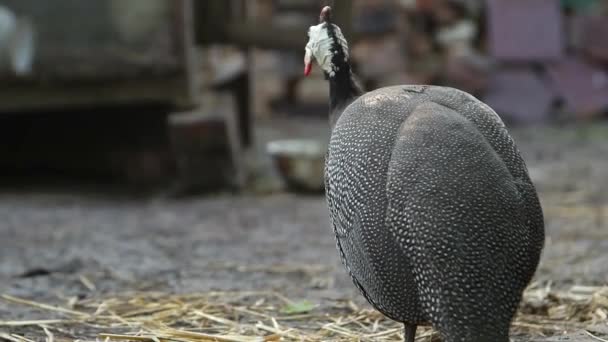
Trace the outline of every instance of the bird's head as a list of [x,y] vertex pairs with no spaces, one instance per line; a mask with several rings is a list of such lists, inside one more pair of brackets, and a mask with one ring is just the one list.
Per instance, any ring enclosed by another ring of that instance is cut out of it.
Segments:
[[332,23],[332,11],[331,7],[327,6],[322,9],[319,20],[320,24],[310,27],[308,32],[309,40],[305,48],[305,54],[304,61],[305,67],[304,72],[305,76],[309,75],[312,69],[313,58],[323,71],[330,77],[334,75],[340,68],[340,64],[348,63],[348,44],[339,27]]

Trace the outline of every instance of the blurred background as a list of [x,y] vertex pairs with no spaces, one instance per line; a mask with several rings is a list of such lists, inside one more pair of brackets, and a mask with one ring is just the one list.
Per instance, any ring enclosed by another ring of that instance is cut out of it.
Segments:
[[[229,187],[241,188],[258,178],[265,155],[254,147],[266,148],[266,141],[293,135],[288,128],[303,129],[303,136],[321,139],[327,136],[327,129],[318,127],[306,132],[303,123],[326,117],[328,89],[319,72],[305,81],[302,76],[302,56],[308,26],[316,23],[321,1],[140,1],[99,0],[87,2],[60,0],[47,4],[18,0],[5,0],[0,3],[0,134],[2,155],[0,172],[9,176],[64,180],[80,179],[134,185],[171,185],[177,192]],[[367,90],[394,84],[434,84],[455,87],[471,93],[488,103],[511,125],[568,123],[603,119],[608,107],[608,55],[606,2],[597,0],[540,0],[532,2],[498,0],[358,1],[324,1],[335,5],[338,21],[350,41],[355,71]]]
[[[280,288],[288,293],[315,298],[358,297],[339,263],[323,197],[323,161],[329,130],[327,121],[328,87],[318,67],[309,78],[303,78],[303,57],[308,27],[317,23],[320,8],[327,4],[334,6],[335,20],[349,40],[355,73],[367,90],[394,84],[431,84],[455,87],[471,93],[493,107],[507,124],[523,154],[540,193],[546,217],[548,242],[537,280],[561,284],[608,285],[608,194],[608,124],[608,1],[602,0],[139,0],[0,0],[0,245],[0,292],[56,300],[56,295],[136,289],[195,291],[216,289]],[[0,317],[16,312],[0,303]],[[92,288],[81,281],[83,274],[95,284]]]

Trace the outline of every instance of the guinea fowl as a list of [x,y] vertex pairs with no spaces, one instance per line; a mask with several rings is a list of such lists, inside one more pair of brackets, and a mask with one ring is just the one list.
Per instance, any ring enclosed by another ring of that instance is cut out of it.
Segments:
[[331,22],[331,7],[322,9],[319,24],[310,28],[305,58],[305,74],[309,75],[313,59],[320,66],[329,82],[331,138],[327,155],[325,177],[327,202],[340,256],[353,281],[365,298],[377,309],[391,319],[405,324],[405,342],[413,342],[418,325],[432,325],[446,342],[505,342],[509,340],[509,328],[524,290],[536,271],[544,241],[544,223],[539,201],[523,160],[499,116],[489,107],[467,93],[448,87],[403,85],[383,88],[363,94],[354,80],[349,62],[348,45],[339,27]]

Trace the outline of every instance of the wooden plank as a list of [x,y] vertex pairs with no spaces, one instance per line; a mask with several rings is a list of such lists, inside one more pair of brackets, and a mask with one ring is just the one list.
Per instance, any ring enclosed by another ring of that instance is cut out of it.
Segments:
[[306,32],[308,31],[308,26],[304,26],[296,28],[286,28],[270,23],[250,23],[234,23],[226,28],[226,42],[242,46],[253,46],[261,48],[278,49],[289,49],[302,50],[307,42]]
[[334,22],[339,25],[346,39],[352,42],[356,41],[356,37],[353,37],[353,1],[349,0],[333,0]]
[[130,104],[156,104],[170,106],[177,108],[189,108],[197,104],[190,96],[185,88],[187,81],[181,77],[166,79],[149,80],[143,79],[130,81],[93,84],[73,84],[69,85],[53,84],[14,84],[9,87],[2,87],[0,93],[0,112],[15,112],[41,110],[48,111],[56,109],[66,109],[85,106],[106,106]]
[[227,40],[226,31],[227,27],[226,23],[231,20],[230,14],[231,12],[231,0],[213,1],[204,0],[202,1],[195,1],[193,5],[195,16],[195,40],[197,44],[206,45],[216,43],[225,43]]

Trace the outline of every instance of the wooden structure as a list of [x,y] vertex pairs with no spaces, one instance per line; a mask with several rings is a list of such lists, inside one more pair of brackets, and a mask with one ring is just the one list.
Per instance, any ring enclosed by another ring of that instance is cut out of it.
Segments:
[[[208,90],[233,93],[236,115],[223,119],[225,132],[208,139],[198,136],[212,129],[217,133],[218,115],[200,116],[193,114],[199,111],[201,92],[198,46],[209,44],[227,44],[239,46],[244,50],[253,47],[302,50],[306,42],[306,27],[285,28],[272,23],[248,22],[245,9],[251,2],[242,0],[56,0],[43,2],[35,0],[4,0],[1,5],[28,20],[36,36],[32,71],[27,74],[15,74],[0,70],[0,114],[6,134],[0,133],[0,151],[6,158],[0,169],[10,165],[23,165],[24,170],[34,167],[52,168],[58,160],[79,172],[124,173],[131,179],[163,178],[173,169],[190,179],[199,173],[201,179],[219,179],[207,175],[203,169],[226,171],[206,164],[203,156],[210,149],[202,145],[211,140],[215,147],[220,139],[225,139],[227,159],[240,166],[242,151],[250,145],[252,138],[248,63],[242,70],[214,83]],[[350,16],[350,0],[333,0],[336,16]],[[320,7],[321,3],[298,0],[284,1],[299,6]],[[37,127],[39,140],[27,136],[28,127]],[[167,115],[174,113],[185,113],[186,119],[167,120]],[[124,137],[110,140],[109,135],[119,127]],[[65,123],[59,123],[59,112],[71,112]],[[101,172],[97,164],[111,164],[111,170]],[[196,162],[180,162],[188,159],[188,154],[196,155]],[[96,133],[104,137],[95,141],[89,137]],[[13,125],[21,127],[23,131],[10,130]],[[238,178],[242,179],[243,170],[237,170]],[[101,151],[100,147],[108,147],[111,151]],[[33,113],[44,120],[23,113]],[[348,25],[342,25],[344,31],[349,31]],[[106,114],[102,108],[112,108]],[[31,125],[26,120],[38,120]],[[12,120],[16,117],[26,118],[22,120]],[[131,108],[139,112],[130,114]],[[95,120],[82,119],[95,116]],[[52,125],[40,125],[44,121]]]
[[0,111],[9,112],[89,106],[117,105],[139,103],[155,103],[180,107],[193,106],[196,102],[197,88],[194,58],[193,15],[191,0],[94,0],[82,1],[58,0],[43,2],[32,0],[4,0],[3,5],[31,21],[36,37],[33,72],[29,75],[17,77],[9,74],[1,75],[0,92]]

